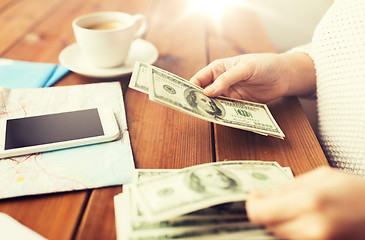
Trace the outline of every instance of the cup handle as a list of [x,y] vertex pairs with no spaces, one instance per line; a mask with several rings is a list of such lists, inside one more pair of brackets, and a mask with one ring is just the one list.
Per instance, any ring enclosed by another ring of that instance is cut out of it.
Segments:
[[136,32],[135,37],[136,38],[138,38],[142,36],[147,31],[147,27],[146,20],[145,16],[141,14],[137,14],[132,16],[134,17],[137,27],[138,25],[139,27]]

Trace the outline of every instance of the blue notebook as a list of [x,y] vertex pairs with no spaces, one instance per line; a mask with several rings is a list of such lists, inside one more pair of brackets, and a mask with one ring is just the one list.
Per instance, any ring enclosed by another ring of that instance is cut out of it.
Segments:
[[53,85],[65,75],[70,71],[60,64],[43,63],[20,61],[8,59],[0,58],[0,86],[12,89],[17,88],[34,88],[49,87]]

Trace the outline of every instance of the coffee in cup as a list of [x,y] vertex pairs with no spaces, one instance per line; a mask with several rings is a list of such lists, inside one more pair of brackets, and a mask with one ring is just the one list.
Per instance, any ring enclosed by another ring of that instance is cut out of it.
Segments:
[[97,13],[86,14],[75,19],[72,24],[77,43],[82,53],[90,62],[94,66],[102,68],[110,68],[119,66],[123,64],[127,58],[132,42],[137,38],[143,35],[146,30],[146,23],[145,18],[142,14],[133,15],[121,12],[95,12]]
[[128,24],[126,23],[121,21],[113,20],[109,20],[102,22],[93,24],[89,26],[86,26],[85,28],[93,30],[109,30],[122,28],[126,26]]

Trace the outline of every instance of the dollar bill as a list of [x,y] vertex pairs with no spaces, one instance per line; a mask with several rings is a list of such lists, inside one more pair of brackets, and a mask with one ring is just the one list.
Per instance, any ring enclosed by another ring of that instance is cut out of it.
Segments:
[[161,221],[179,216],[205,208],[224,203],[230,202],[243,201],[247,199],[252,189],[259,189],[270,188],[287,182],[291,179],[276,162],[246,161],[230,161],[226,162],[219,162],[199,165],[183,169],[172,174],[161,175],[150,180],[141,182],[134,185],[138,198],[143,204],[140,205],[144,215],[151,221]]
[[136,90],[149,94],[150,99],[172,108],[199,118],[219,124],[249,131],[268,136],[267,135],[283,139],[285,136],[273,117],[266,104],[257,103],[221,97],[215,98],[206,97],[202,92],[203,89],[176,75],[165,70],[146,64],[140,62],[136,62],[131,78],[129,87]]
[[219,217],[205,221],[196,220],[190,221],[180,221],[176,219],[173,219],[161,222],[149,224],[147,223],[135,227],[129,213],[131,208],[130,203],[132,200],[128,192],[123,191],[123,193],[115,196],[114,200],[116,221],[117,239],[120,240],[128,240],[175,239],[182,239],[186,240],[201,239],[231,239],[227,236],[231,235],[237,237],[239,233],[240,239],[245,237],[261,239],[277,239],[261,227],[253,224],[246,220],[229,221],[222,219],[222,215]]
[[150,82],[149,89],[149,95],[150,99],[175,109],[202,119],[226,126],[237,128],[280,138],[285,138],[283,133],[271,114],[266,104],[257,103],[220,97],[216,98],[210,98],[203,94],[201,89],[190,82],[158,68],[149,66],[148,70]]
[[149,82],[148,65],[141,62],[136,62],[133,70],[129,85],[129,88],[131,88],[144,93],[148,94],[149,92]]
[[[169,224],[178,225],[183,225],[187,222],[208,221],[217,221],[213,220],[218,218],[221,220],[247,220],[247,216],[245,214],[245,206],[244,202],[232,202],[228,203],[222,204],[207,208],[204,208],[191,213],[176,217],[172,220],[169,220]],[[131,202],[131,207],[133,226],[136,227],[147,224],[150,224],[150,219],[146,217],[140,207],[143,202],[138,201],[138,196],[134,194],[135,189],[127,185],[125,190],[129,192],[131,197],[136,201]],[[139,182],[148,181],[163,174],[172,173],[178,171],[178,169],[138,169],[135,174],[134,183]]]
[[[155,68],[156,70],[170,74],[177,78],[178,78],[183,81],[188,81],[174,74],[162,69],[155,67],[151,65],[136,61],[132,74],[129,85],[129,88],[131,88],[144,93],[149,94],[149,88],[150,82],[149,75],[148,70],[149,72],[149,68]],[[197,86],[195,87],[197,87],[202,90],[203,89]]]
[[[161,221],[150,221],[145,217],[143,212],[140,208],[140,204],[145,204],[142,200],[138,198],[138,194],[134,194],[136,184],[141,183],[146,183],[156,178],[160,178],[175,174],[181,171],[177,169],[138,169],[135,173],[133,184],[128,184],[123,186],[123,193],[114,197],[117,235],[118,240],[125,239],[135,240],[152,239],[186,239],[184,240],[202,239],[278,239],[269,233],[264,229],[249,222],[245,213],[245,206],[244,201],[234,202],[230,202],[200,209],[183,215]],[[291,179],[291,173],[290,169],[285,169],[285,174]],[[258,178],[263,179],[263,176],[254,174]],[[236,161],[235,163],[243,163],[246,161]],[[205,168],[212,164],[204,164]],[[262,164],[258,160],[255,164]],[[231,165],[236,167],[236,164]]]

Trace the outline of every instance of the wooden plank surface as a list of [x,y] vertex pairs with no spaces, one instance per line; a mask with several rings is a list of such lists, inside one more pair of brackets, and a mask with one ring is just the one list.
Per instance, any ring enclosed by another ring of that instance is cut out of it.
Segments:
[[[148,96],[128,88],[126,95],[126,109],[128,117],[128,126],[130,131],[132,147],[137,168],[180,168],[212,161],[211,126],[209,122],[203,121],[148,100]],[[188,79],[200,67],[206,65],[204,31],[203,26],[195,16],[185,16],[188,1],[164,0],[157,0],[152,2],[153,10],[150,17],[150,29],[145,39],[151,42],[158,48],[160,56],[155,65]]]
[[[292,99],[284,98],[269,104],[269,108],[280,127],[286,135],[285,140],[278,139],[244,131],[220,126],[215,126],[215,135],[217,158],[218,161],[230,159],[265,160],[272,161],[276,161],[282,166],[290,166],[295,176],[296,175],[303,173],[322,165],[328,165],[326,158],[319,144],[303,111],[300,107],[297,99]],[[283,107],[287,110],[282,111]]]
[[[129,130],[135,163],[137,168],[180,168],[212,161],[211,124],[150,101],[147,95],[128,88],[124,80],[129,81],[129,79],[123,79],[123,88],[126,89],[125,102]],[[198,66],[204,66],[206,62],[203,29],[201,24],[196,24],[196,18],[181,18],[187,5],[182,1],[162,1],[154,0],[140,8],[139,12],[147,16],[149,28],[146,38],[158,48],[160,56],[155,65],[187,78],[196,71]],[[121,192],[120,187],[93,190],[92,194],[78,233],[75,239],[115,239],[115,225],[113,196]],[[186,43],[194,36],[194,45]],[[152,4],[154,8],[143,8]],[[135,2],[127,4],[133,6]]]
[[77,192],[50,194],[4,199],[0,200],[0,212],[4,212],[24,225],[43,236],[49,239],[72,239],[75,229],[78,225],[79,219],[83,216],[83,211],[88,199],[88,195],[86,191],[75,191]]
[[41,0],[28,0],[10,1],[5,0],[5,2],[1,1],[0,6],[1,15],[0,16],[0,54],[2,54],[19,41],[23,39],[28,38],[31,42],[33,39],[32,35],[28,35],[33,28],[34,28],[46,18],[48,13],[55,11],[61,1],[57,0],[51,0],[47,1]]

